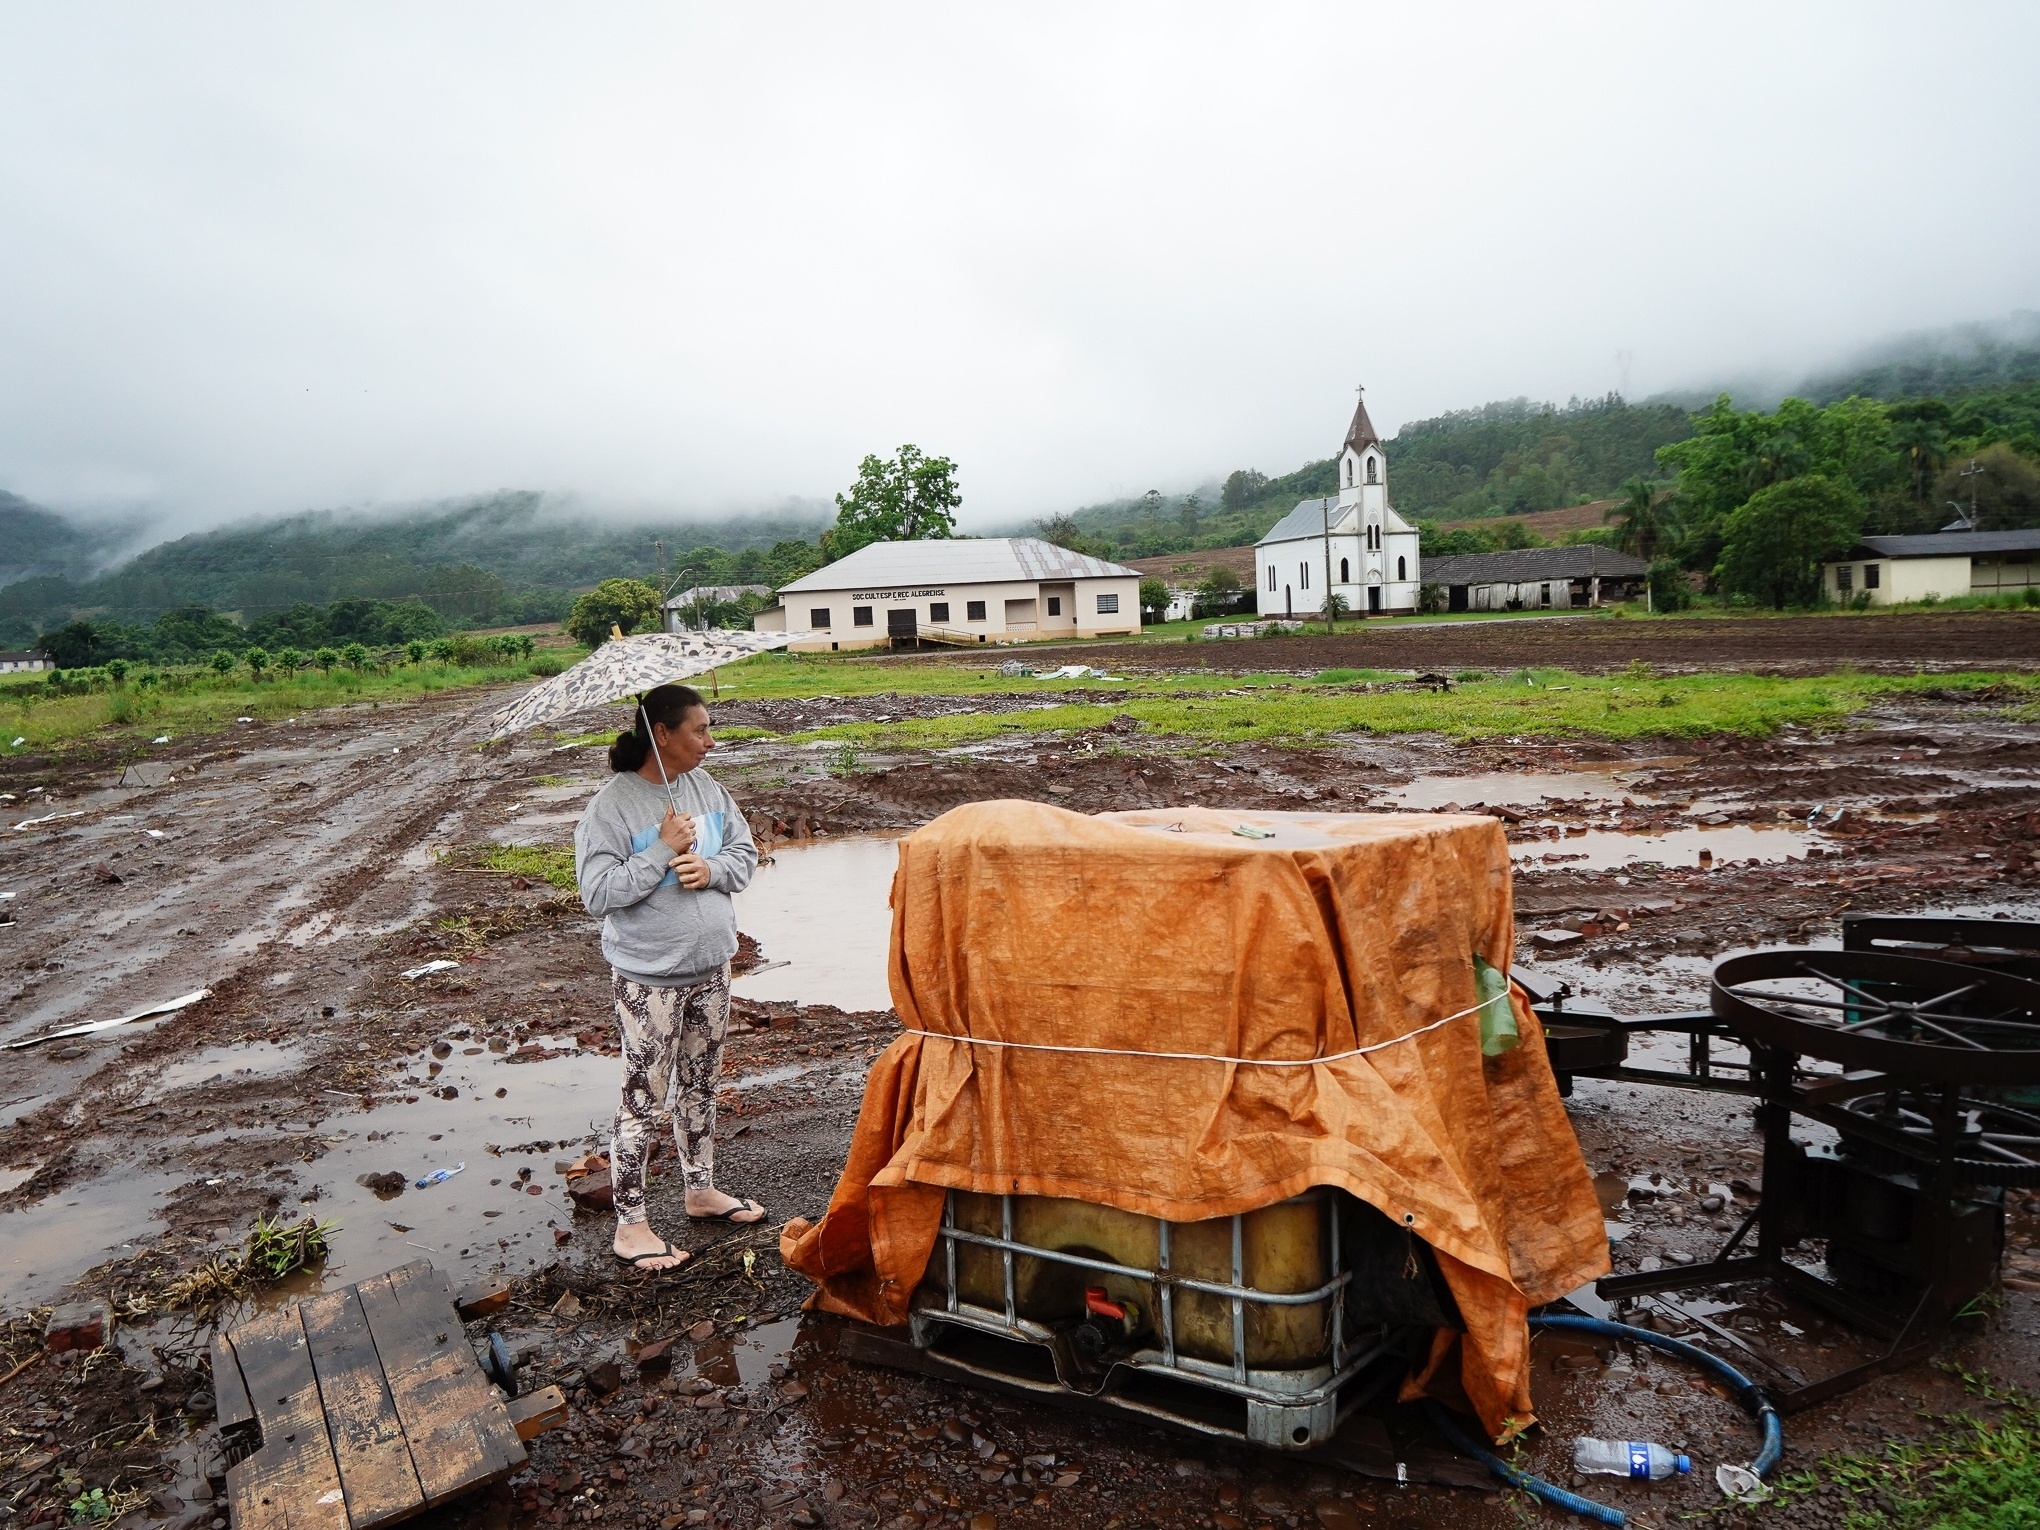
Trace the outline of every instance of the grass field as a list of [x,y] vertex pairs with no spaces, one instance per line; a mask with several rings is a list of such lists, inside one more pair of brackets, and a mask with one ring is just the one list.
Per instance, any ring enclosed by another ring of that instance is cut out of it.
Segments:
[[1097,727],[1125,713],[1155,733],[1216,742],[1247,740],[1317,745],[1338,734],[1429,732],[1465,740],[1515,736],[1587,736],[1614,739],[1730,733],[1761,737],[1785,725],[1839,725],[1879,698],[1914,692],[1971,693],[1991,687],[1990,699],[2022,715],[2040,699],[2040,680],[2010,675],[1903,677],[1842,673],[1805,679],[1734,675],[1584,677],[1553,669],[1463,680],[1448,692],[1406,690],[1364,691],[1365,672],[1333,671],[1309,683],[1286,677],[1236,677],[1203,687],[1174,680],[1132,683],[1127,701],[1108,704],[1084,701],[1035,709],[832,726],[794,735],[798,741],[829,741],[864,747],[942,748],[1018,733],[1054,732]]
[[140,740],[157,736],[212,731],[246,716],[270,721],[324,708],[368,701],[393,701],[484,684],[518,680],[557,670],[559,657],[546,655],[496,666],[460,667],[430,662],[387,670],[304,670],[292,677],[254,680],[241,670],[224,676],[198,669],[166,671],[154,687],[130,679],[124,685],[78,694],[51,695],[42,684],[18,683],[0,688],[0,759],[99,735]]

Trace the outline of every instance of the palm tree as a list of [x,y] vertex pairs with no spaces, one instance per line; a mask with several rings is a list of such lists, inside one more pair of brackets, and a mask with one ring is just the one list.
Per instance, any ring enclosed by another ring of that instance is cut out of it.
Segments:
[[1938,420],[1922,415],[1894,418],[1892,425],[1892,441],[1904,456],[1911,471],[1914,501],[1924,500],[1927,478],[1946,462],[1948,441],[1947,433]]
[[1604,520],[1616,523],[1618,530],[1618,546],[1649,563],[1676,538],[1676,527],[1670,509],[1672,495],[1639,475],[1622,486],[1622,499],[1605,513]]

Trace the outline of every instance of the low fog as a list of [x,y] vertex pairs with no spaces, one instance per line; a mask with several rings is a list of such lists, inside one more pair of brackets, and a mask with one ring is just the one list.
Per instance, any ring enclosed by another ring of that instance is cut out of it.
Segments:
[[622,512],[717,514],[826,501],[865,454],[912,441],[960,462],[967,529],[1252,466],[1279,473],[1335,448],[1361,382],[1379,427],[1497,398],[1656,392],[1819,372],[1882,337],[2040,307],[2040,95],[2030,87],[2040,13],[2029,5],[1650,7],[1062,6],[990,7],[272,6],[14,6],[0,13],[0,488],[71,511],[146,516],[167,531],[314,506],[387,504],[521,486]]

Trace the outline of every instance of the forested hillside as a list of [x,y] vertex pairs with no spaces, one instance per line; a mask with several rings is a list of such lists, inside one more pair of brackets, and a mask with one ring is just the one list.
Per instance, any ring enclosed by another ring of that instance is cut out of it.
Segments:
[[415,513],[310,512],[278,521],[224,527],[157,545],[110,572],[95,576],[83,571],[90,552],[68,522],[16,500],[0,509],[22,533],[7,559],[31,573],[0,588],[0,646],[25,642],[81,613],[146,624],[165,611],[196,607],[237,613],[248,623],[304,603],[321,606],[344,599],[421,602],[460,626],[563,618],[575,590],[620,573],[652,578],[659,567],[661,541],[668,574],[715,576],[742,562],[755,565],[751,578],[764,578],[772,544],[790,540],[805,546],[826,522],[819,512],[729,518],[718,522],[628,523],[562,511],[536,493],[513,492],[436,505]]

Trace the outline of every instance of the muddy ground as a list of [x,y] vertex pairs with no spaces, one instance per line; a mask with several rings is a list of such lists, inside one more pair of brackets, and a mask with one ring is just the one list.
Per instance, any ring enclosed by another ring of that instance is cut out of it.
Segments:
[[[1041,645],[1030,652],[1064,662],[1127,664],[1143,669],[1270,670],[1304,672],[1341,667],[1452,671],[1461,668],[1555,667],[1588,674],[1621,670],[1639,658],[1669,672],[1730,668],[1772,673],[1819,673],[1845,664],[1878,671],[1975,667],[1988,654],[1992,667],[2028,667],[2040,661],[2040,619],[2025,613],[1967,611],[1751,618],[1694,617],[1655,621],[1588,615],[1452,622],[1360,621],[1332,636],[1322,631],[1203,644],[1146,644],[1132,651],[1094,645]],[[950,662],[982,662],[982,653],[950,653]],[[1253,643],[1250,655],[1236,652],[1240,642]]]
[[[615,1086],[606,979],[591,921],[551,886],[472,869],[474,845],[565,844],[601,753],[533,739],[477,754],[476,722],[502,700],[469,696],[351,711],[169,744],[126,773],[90,754],[0,766],[8,830],[0,870],[0,1041],[137,1009],[206,986],[212,997],[168,1018],[0,1055],[0,1376],[37,1352],[40,1312],[69,1295],[109,1300],[123,1316],[115,1350],[87,1363],[43,1360],[0,1383],[0,1518],[51,1524],[89,1487],[132,1492],[132,1521],[191,1529],[215,1522],[204,1328],[166,1304],[168,1284],[243,1238],[257,1214],[337,1219],[328,1265],[259,1299],[276,1301],[428,1256],[462,1280],[512,1276],[516,1305],[498,1319],[526,1386],[561,1383],[576,1406],[513,1485],[432,1519],[497,1525],[1077,1525],[1505,1524],[1524,1511],[1481,1486],[1391,1485],[1343,1471],[1055,1412],[837,1358],[835,1324],[800,1312],[809,1288],[777,1262],[776,1225],[825,1207],[860,1099],[862,1071],[897,1025],[791,940],[758,939],[759,973],[739,981],[718,1154],[722,1184],[769,1206],[770,1225],[749,1231],[683,1221],[675,1180],[653,1180],[654,1221],[697,1256],[676,1278],[621,1278],[608,1258],[606,1218],[573,1206],[559,1169],[601,1140]],[[1624,745],[1368,739],[1307,751],[1248,744],[1215,756],[1132,726],[935,755],[870,755],[839,777],[828,752],[750,739],[710,764],[747,808],[780,874],[883,900],[867,841],[973,799],[1024,796],[1083,811],[1190,803],[1251,809],[1486,808],[1510,823],[1522,949],[1577,936],[1525,960],[1630,1013],[1700,1004],[1712,959],[1755,944],[1832,940],[1844,909],[1957,910],[2031,917],[2040,905],[2040,727],[2003,720],[1991,703],[1920,697],[1838,733]],[[1568,1106],[1605,1196],[1618,1269],[1686,1261],[1709,1250],[1761,1187],[1747,1101],[1581,1079]],[[1712,1466],[1750,1457],[1752,1429],[1732,1403],[1652,1355],[1539,1339],[1538,1430],[1525,1459],[1566,1482],[1574,1434],[1650,1437],[1692,1453],[1701,1472],[1655,1489],[1598,1480],[1587,1490],[1658,1519],[1718,1505]],[[1944,1356],[1788,1422],[1788,1466],[1928,1430],[1963,1394],[1948,1365],[2040,1387],[2040,1313],[2027,1290],[2008,1289]],[[1819,1375],[1866,1351],[1865,1341],[1796,1306],[1744,1290],[1707,1309],[1771,1362]],[[1436,1464],[1437,1441],[1417,1417],[1383,1406],[1376,1422],[1395,1455]],[[779,730],[814,725],[801,703],[733,704],[718,720]],[[2031,1272],[2040,1221],[2020,1202],[2010,1215],[2012,1269]],[[1762,1512],[1777,1523],[1840,1524],[1839,1502],[1821,1497]],[[377,1191],[363,1179],[464,1166],[430,1190]],[[637,1345],[677,1337],[670,1370],[638,1370]],[[830,717],[887,715],[884,697],[827,704]],[[2006,663],[2004,626],[1970,662]],[[1285,645],[1268,639],[1241,656],[1260,669]]]

